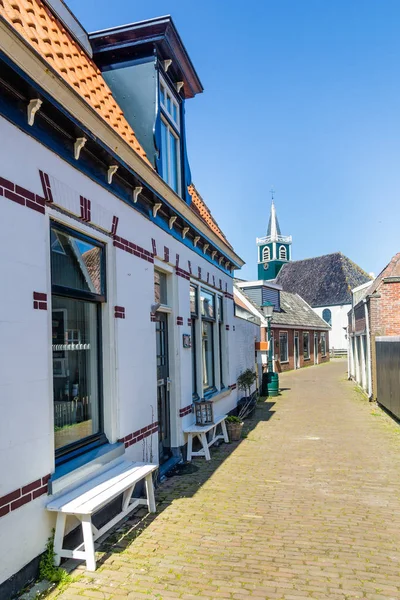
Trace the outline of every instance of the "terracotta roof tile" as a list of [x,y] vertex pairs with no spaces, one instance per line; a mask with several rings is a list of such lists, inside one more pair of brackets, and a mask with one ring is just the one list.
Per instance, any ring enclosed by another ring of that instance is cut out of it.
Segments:
[[54,69],[70,86],[82,96],[91,107],[116,130],[122,138],[145,160],[149,162],[143,149],[137,139],[133,130],[125,118],[120,108],[117,104],[110,89],[105,82],[100,71],[90,57],[85,53],[41,0],[0,0],[0,14]]
[[[49,64],[72,88],[82,96],[85,101],[150,165],[144,150],[138,141],[133,130],[125,118],[121,109],[115,100],[100,71],[92,59],[86,54],[45,4],[42,0],[0,0],[0,14]],[[227,245],[232,248],[225,236],[212,216],[210,211],[194,186],[190,185],[188,189],[192,199],[192,208],[215,234]]]
[[192,183],[188,188],[189,193],[192,198],[192,210],[197,213],[213,232],[228,246],[232,248],[228,241],[226,237],[221,230],[212,215],[211,212],[198,192]]

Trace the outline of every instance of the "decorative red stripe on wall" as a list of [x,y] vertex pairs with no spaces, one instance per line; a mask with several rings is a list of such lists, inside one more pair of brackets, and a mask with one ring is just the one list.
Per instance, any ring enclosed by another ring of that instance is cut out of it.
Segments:
[[0,176],[0,195],[22,206],[25,206],[42,214],[45,214],[45,204],[46,200],[42,197]]
[[191,404],[179,410],[179,415],[181,418],[193,412],[193,405]]
[[118,236],[114,236],[113,245],[118,248],[145,260],[150,263],[154,263],[154,258],[152,253],[133,243],[125,239]]
[[47,294],[45,293],[33,292],[33,307],[34,309],[43,310],[47,310]]
[[156,433],[158,430],[158,422],[154,422],[148,426],[134,432],[118,440],[119,442],[123,442],[126,448],[127,448],[136,443],[149,436],[153,433]]
[[117,216],[113,216],[111,231],[112,235],[114,236],[116,235],[119,221],[119,219]]
[[46,494],[48,490],[47,483],[51,475],[47,475],[32,482],[5,495],[0,498],[0,518],[42,495]]
[[39,170],[39,173],[42,185],[43,193],[44,197],[47,202],[51,203],[53,202],[53,198],[48,174],[44,173],[43,171]]
[[165,246],[164,247],[164,260],[165,262],[169,262],[170,252],[169,253],[169,248]]
[[91,220],[91,201],[88,199],[82,196],[80,196],[81,219],[86,222],[90,222]]
[[176,320],[176,324],[179,325],[183,325],[183,317],[177,316]]
[[118,318],[125,319],[125,308],[121,306],[115,306],[115,318]]
[[180,268],[181,267],[176,267],[175,271],[177,276],[181,277],[187,280],[190,280],[190,274],[186,271]]

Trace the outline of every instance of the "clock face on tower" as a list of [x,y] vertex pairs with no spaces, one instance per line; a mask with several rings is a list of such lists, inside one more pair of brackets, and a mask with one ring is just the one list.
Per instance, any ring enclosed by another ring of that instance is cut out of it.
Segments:
[[269,266],[268,262],[267,264],[266,262],[263,267],[265,269],[263,270],[268,270]]

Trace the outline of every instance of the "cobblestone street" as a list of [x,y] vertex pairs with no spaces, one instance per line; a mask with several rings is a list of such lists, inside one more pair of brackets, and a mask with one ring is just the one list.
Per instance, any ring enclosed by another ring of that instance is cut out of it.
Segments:
[[336,360],[331,363],[281,375],[282,395],[273,402],[263,403],[256,411],[254,419],[246,423],[248,434],[241,442],[222,446],[212,451],[212,462],[195,459],[196,473],[169,478],[157,491],[158,513],[142,520],[132,519],[100,547],[97,572],[88,574],[81,566],[71,574],[79,578],[50,596],[66,600],[87,598],[120,599],[244,599],[251,598],[284,600],[366,598],[370,600],[400,599],[400,428],[381,410],[367,401],[346,378],[346,361]]

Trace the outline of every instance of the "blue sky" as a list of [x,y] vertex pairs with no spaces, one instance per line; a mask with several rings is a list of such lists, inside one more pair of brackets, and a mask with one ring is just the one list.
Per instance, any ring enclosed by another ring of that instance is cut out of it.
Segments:
[[224,0],[147,0],[143,2],[123,0],[68,0],[69,6],[89,31],[161,15],[171,14],[205,88],[205,92],[186,103],[189,157],[194,182],[237,252],[247,263],[239,276],[246,278],[256,278],[256,237],[265,235],[269,214],[271,185],[276,189],[275,200],[282,233],[293,236],[293,259],[299,259],[340,250],[367,271],[378,273],[400,248],[400,38],[399,34],[400,4],[398,0]]

